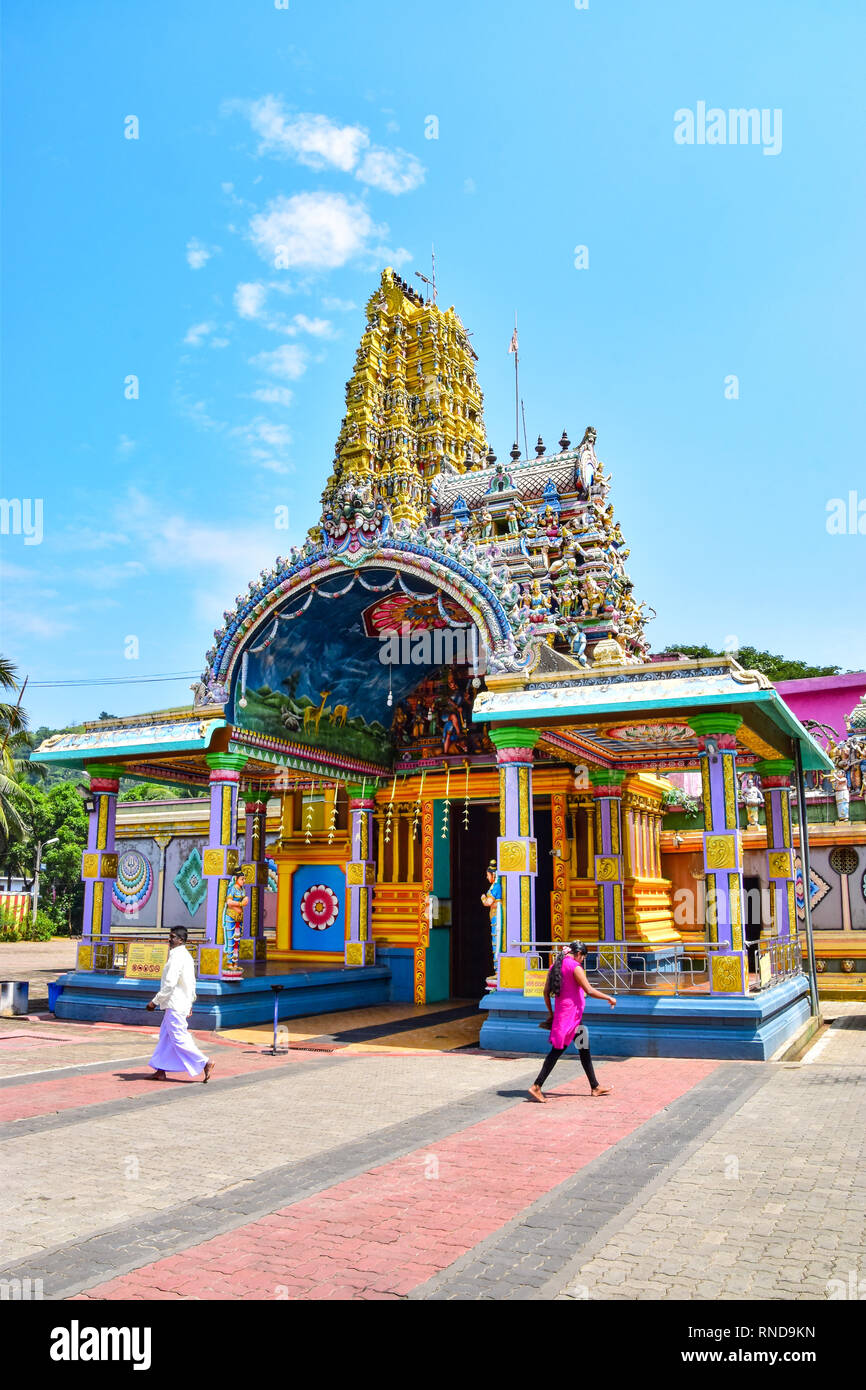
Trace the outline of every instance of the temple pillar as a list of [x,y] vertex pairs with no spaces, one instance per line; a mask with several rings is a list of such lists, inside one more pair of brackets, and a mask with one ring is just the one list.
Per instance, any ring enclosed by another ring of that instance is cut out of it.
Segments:
[[791,776],[794,762],[785,758],[761,761],[755,768],[761,778],[766,819],[768,879],[770,887],[770,923],[762,923],[762,939],[781,937],[797,940],[794,864],[791,812]]
[[249,902],[244,910],[242,940],[250,940],[254,943],[253,948],[241,946],[241,958],[255,959],[264,954],[264,894],[268,880],[268,866],[266,860],[266,831],[267,799],[257,798],[245,801],[245,824],[244,869],[247,884],[249,888]]
[[748,958],[744,947],[742,873],[742,850],[739,823],[736,766],[736,732],[742,723],[740,715],[720,712],[691,716],[687,721],[698,737],[705,828],[703,836],[706,901],[706,928],[709,941],[719,948],[709,950],[709,982],[711,993],[744,994],[748,993]]
[[205,755],[210,772],[210,814],[208,843],[202,852],[203,872],[208,881],[206,920],[206,941],[213,946],[222,946],[221,933],[224,907],[229,878],[240,866],[240,857],[236,847],[237,825],[237,806],[241,772],[247,761],[245,754],[214,753]]
[[82,925],[82,937],[84,941],[107,941],[110,935],[111,897],[111,884],[117,876],[118,862],[115,839],[116,807],[121,769],[95,766],[87,769],[90,777],[90,794],[94,803],[89,815],[87,846],[82,853],[81,874],[85,889]]
[[[622,791],[623,773],[600,768],[590,769],[589,776],[595,802],[595,832],[594,836],[593,877],[597,887],[598,917],[598,940],[606,942],[620,942],[624,940],[622,808]],[[640,835],[639,818],[634,816],[636,846]]]
[[373,857],[373,818],[376,806],[375,796],[376,786],[375,781],[368,790],[366,784],[346,783],[349,800],[350,856],[345,868],[346,880],[347,921],[345,948],[345,962],[347,966],[375,965],[375,944],[372,939],[372,899],[376,876],[376,863]]
[[565,941],[569,933],[568,890],[571,850],[567,834],[568,815],[567,798],[565,794],[552,794],[551,799],[553,858],[553,888],[551,896],[551,941]]
[[522,989],[526,955],[535,943],[535,881],[537,873],[537,844],[533,832],[532,775],[532,751],[539,738],[539,731],[523,728],[490,729],[490,738],[496,749],[500,783],[500,834],[497,840],[497,869],[502,889],[499,928],[499,950],[494,954],[499,988]]

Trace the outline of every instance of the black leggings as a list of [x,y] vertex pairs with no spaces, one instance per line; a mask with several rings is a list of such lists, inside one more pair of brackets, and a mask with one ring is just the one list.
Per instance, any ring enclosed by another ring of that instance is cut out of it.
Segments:
[[[546,1057],[541,1070],[534,1084],[541,1088],[565,1049],[552,1047]],[[599,1084],[594,1069],[588,1044],[579,1049],[578,1055],[584,1071],[592,1089],[596,1089]]]

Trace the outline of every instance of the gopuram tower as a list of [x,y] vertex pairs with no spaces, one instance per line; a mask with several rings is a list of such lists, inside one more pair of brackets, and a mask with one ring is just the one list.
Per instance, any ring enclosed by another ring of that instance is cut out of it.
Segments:
[[483,467],[487,448],[482,409],[483,400],[475,372],[476,357],[462,323],[452,306],[443,312],[435,302],[426,301],[388,267],[366,307],[366,327],[356,354],[353,374],[346,387],[346,413],[337,439],[333,469],[322,495],[324,509],[348,500],[381,501],[395,523],[406,521],[415,526],[427,515],[430,479],[442,473],[458,473]]

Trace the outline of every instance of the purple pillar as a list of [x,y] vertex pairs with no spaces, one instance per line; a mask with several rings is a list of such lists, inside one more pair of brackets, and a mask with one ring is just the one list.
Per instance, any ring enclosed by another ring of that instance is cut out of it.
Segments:
[[622,817],[621,805],[623,773],[600,768],[591,770],[589,775],[595,801],[595,851],[593,868],[598,900],[598,941],[619,942],[624,940]]
[[706,893],[706,927],[708,938],[714,948],[709,951],[709,981],[712,994],[744,994],[748,992],[748,961],[744,945],[742,875],[742,850],[739,820],[736,767],[737,731],[742,723],[742,716],[720,712],[691,716],[688,722],[698,736],[702,781],[705,830],[703,838]]
[[240,948],[240,959],[259,959],[265,956],[264,916],[264,894],[268,879],[268,866],[266,860],[266,828],[267,800],[259,798],[245,801],[245,824],[244,869],[248,890],[249,902],[244,910],[243,936]]
[[115,839],[116,809],[120,769],[96,766],[88,770],[90,777],[90,793],[95,806],[89,815],[87,848],[82,852],[81,874],[85,887],[82,936],[84,942],[108,941],[110,934],[111,900],[112,881],[117,877],[118,859]]
[[245,754],[216,753],[205,756],[210,772],[210,815],[208,844],[203,851],[202,857],[204,874],[208,881],[206,924],[206,940],[210,945],[222,947],[223,912],[230,875],[239,868],[240,858],[236,846],[237,824],[237,805],[241,771],[247,760]]
[[373,854],[373,814],[375,810],[375,783],[371,786],[364,784],[348,784],[350,827],[350,856],[346,864],[347,929],[345,947],[345,962],[347,966],[375,965],[375,944],[372,938],[372,897],[376,876],[376,866]]
[[499,988],[522,989],[526,955],[532,950],[536,939],[535,918],[535,882],[537,871],[537,843],[534,837],[532,792],[532,765],[533,749],[539,738],[538,730],[518,728],[490,729],[490,738],[496,748],[500,780],[500,834],[497,841],[497,867],[501,892],[498,939],[498,951],[494,953]]
[[797,941],[793,843],[791,825],[791,777],[793,762],[785,758],[760,762],[756,769],[761,778],[766,818],[768,879],[770,887],[770,922],[762,924],[762,938],[779,937]]

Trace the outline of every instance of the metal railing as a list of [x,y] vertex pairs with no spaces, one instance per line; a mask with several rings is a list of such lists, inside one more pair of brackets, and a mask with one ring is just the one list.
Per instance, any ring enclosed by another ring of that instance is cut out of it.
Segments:
[[[630,942],[587,942],[586,973],[591,984],[608,989],[612,993],[641,992],[678,995],[682,990],[709,983],[708,957],[713,952],[729,949],[729,943],[702,939],[698,941],[679,942],[643,949]],[[568,942],[547,942],[535,941],[527,952],[527,962],[531,957],[538,958],[538,968],[548,968],[556,951],[568,946]],[[528,945],[524,942],[512,942],[511,949],[521,949]]]
[[780,982],[803,974],[802,949],[799,934],[795,932],[792,936],[781,936],[770,938],[762,938],[755,944],[757,949],[756,972],[758,989],[762,990]]

